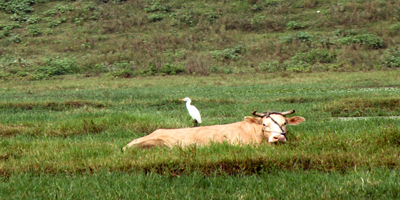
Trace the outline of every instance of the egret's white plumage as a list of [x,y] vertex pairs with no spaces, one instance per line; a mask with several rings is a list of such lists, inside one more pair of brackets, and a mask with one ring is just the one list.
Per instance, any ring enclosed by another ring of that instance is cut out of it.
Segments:
[[198,109],[195,106],[191,105],[191,99],[188,97],[183,98],[185,99],[179,99],[182,101],[186,101],[186,106],[190,116],[192,117],[195,123],[195,127],[197,124],[197,122],[200,123],[202,122],[201,119],[200,113]]

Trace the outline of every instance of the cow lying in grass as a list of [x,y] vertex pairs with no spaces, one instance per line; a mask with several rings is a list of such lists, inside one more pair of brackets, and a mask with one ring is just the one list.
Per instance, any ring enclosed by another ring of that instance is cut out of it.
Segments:
[[252,114],[258,117],[245,116],[244,121],[229,124],[198,127],[192,128],[170,129],[159,129],[148,135],[134,140],[125,146],[123,150],[134,146],[142,148],[148,148],[158,146],[166,146],[170,147],[177,146],[200,145],[202,146],[207,145],[211,142],[218,143],[226,142],[230,144],[258,144],[264,141],[271,142],[285,142],[287,130],[286,125],[296,125],[301,123],[306,120],[301,116],[286,117],[286,115],[292,114],[296,111],[292,110],[291,111],[281,112],[272,112],[256,113],[255,110]]

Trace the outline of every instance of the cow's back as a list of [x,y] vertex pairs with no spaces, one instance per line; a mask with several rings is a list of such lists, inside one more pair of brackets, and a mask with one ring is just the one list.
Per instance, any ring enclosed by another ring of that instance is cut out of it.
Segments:
[[222,125],[217,125],[197,127],[191,128],[169,129],[158,129],[152,133],[148,135],[134,140],[127,145],[124,149],[128,148],[132,146],[146,147],[159,146],[167,146],[172,147],[177,145],[182,146],[187,146],[192,144],[201,145],[206,145],[213,142],[221,143],[225,141],[230,144],[249,143],[257,143],[261,141],[260,139],[256,137],[257,133],[261,130],[261,124],[249,123],[245,121],[241,121],[239,122]]
[[179,145],[186,146],[192,144],[205,145],[211,142],[220,142],[237,143],[241,142],[246,143],[254,142],[253,133],[257,128],[252,125],[244,121],[229,124],[198,127],[191,128],[171,129],[159,129],[155,131],[149,135],[144,137],[144,139],[160,139],[164,141],[166,145],[171,147],[175,145]]

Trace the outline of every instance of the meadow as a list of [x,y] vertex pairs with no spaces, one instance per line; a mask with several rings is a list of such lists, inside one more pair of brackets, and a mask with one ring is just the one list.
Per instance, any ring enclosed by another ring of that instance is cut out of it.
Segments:
[[[399,84],[400,70],[343,73],[333,72],[298,73],[274,74],[269,73],[234,75],[198,76],[163,76],[123,79],[83,78],[72,75],[51,80],[33,81],[25,80],[1,82],[0,93],[0,196],[5,199],[22,199],[45,198],[58,199],[83,198],[116,199],[122,198],[227,199],[307,199],[312,198],[341,199],[366,198],[395,199],[400,197],[399,171],[400,161],[400,119],[387,116],[397,116],[400,108],[400,91]],[[213,144],[207,147],[131,149],[122,153],[121,148],[133,139],[150,133],[158,128],[170,128],[191,127],[193,123],[183,102],[177,100],[188,95],[201,112],[203,120],[201,126],[230,123],[242,120],[254,110],[264,111],[271,110],[282,111],[296,109],[295,115],[306,117],[305,123],[288,127],[288,143],[271,145],[265,143],[258,146],[231,146],[227,144]],[[342,116],[351,120],[341,120]]]

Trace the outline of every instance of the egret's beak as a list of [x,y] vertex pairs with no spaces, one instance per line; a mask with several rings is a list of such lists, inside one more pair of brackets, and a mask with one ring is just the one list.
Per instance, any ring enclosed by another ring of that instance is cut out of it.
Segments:
[[185,99],[179,99],[179,101],[183,101]]

